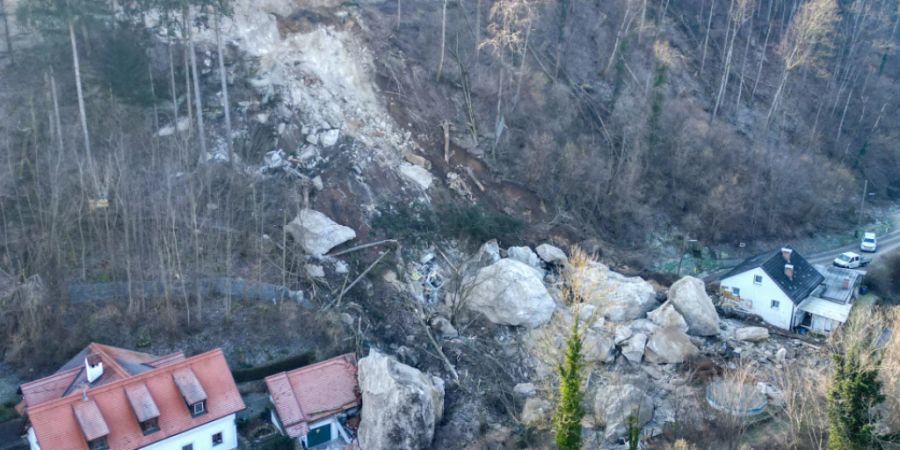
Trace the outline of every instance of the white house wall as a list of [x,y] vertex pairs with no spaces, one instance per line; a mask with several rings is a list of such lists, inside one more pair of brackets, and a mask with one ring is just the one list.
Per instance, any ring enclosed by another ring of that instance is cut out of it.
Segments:
[[[211,422],[177,435],[142,448],[142,450],[181,450],[185,446],[192,444],[194,450],[232,450],[237,448],[237,432],[235,424],[235,415],[233,414],[226,417]],[[220,431],[223,436],[223,443],[215,446],[212,443],[212,436]]]
[[[720,283],[721,289],[734,293],[734,288],[740,289],[740,307],[750,313],[758,316],[771,325],[787,330],[791,329],[795,306],[792,302],[769,276],[760,267],[723,279]],[[779,308],[774,310],[771,306],[772,299],[779,301]],[[754,278],[757,274],[763,278],[760,284],[754,283]]]

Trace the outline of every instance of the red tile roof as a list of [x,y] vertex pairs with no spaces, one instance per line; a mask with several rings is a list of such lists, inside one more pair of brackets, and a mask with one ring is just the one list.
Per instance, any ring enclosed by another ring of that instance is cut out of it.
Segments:
[[[83,400],[83,393],[78,389],[64,397],[35,404],[29,403],[27,413],[42,450],[88,450],[85,438],[88,433],[95,434],[104,430],[95,431],[101,421],[108,429],[107,441],[110,448],[117,450],[129,450],[142,447],[237,412],[245,408],[222,351],[218,349],[146,371],[135,375],[92,387],[86,391],[87,401]],[[189,368],[207,396],[207,413],[193,418],[175,381],[174,373]],[[144,436],[127,392],[139,392],[143,390],[143,385],[159,412],[158,422],[160,430]],[[79,410],[89,411],[80,418],[74,413]],[[95,404],[99,418],[93,413],[90,404]],[[31,397],[35,398],[33,388]]]
[[358,388],[356,358],[352,353],[334,358],[288,372],[284,372],[265,378],[266,383],[275,407],[286,433],[291,437],[295,438],[307,434],[309,424],[355,407],[360,405],[360,393]]
[[66,396],[79,389],[87,380],[85,372],[85,359],[89,357],[93,360],[102,362],[104,367],[103,375],[92,383],[90,387],[95,387],[143,373],[185,359],[183,353],[179,352],[161,357],[95,343],[91,343],[66,363],[53,375],[31,382],[23,384],[21,388],[25,406],[34,406],[44,402]]

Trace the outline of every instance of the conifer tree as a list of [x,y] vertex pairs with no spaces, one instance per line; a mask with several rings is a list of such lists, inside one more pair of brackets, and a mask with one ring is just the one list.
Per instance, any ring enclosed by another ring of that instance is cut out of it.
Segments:
[[881,382],[878,378],[877,365],[862,365],[859,351],[855,348],[850,348],[846,354],[837,353],[833,356],[834,370],[833,379],[828,395],[829,436],[828,448],[832,450],[866,450],[874,448],[875,438],[874,431],[875,421],[870,411],[872,407],[884,400],[881,390]]
[[553,420],[557,448],[561,450],[579,450],[581,446],[581,421],[584,415],[582,404],[583,394],[581,386],[581,372],[584,365],[582,350],[582,334],[579,328],[579,321],[577,317],[573,321],[572,332],[567,339],[565,359],[558,369],[560,377],[560,398]]

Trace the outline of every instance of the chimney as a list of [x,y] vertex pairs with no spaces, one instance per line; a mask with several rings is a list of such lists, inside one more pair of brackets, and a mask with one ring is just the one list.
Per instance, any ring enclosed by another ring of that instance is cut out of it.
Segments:
[[87,390],[88,392],[89,385],[86,383],[82,383],[82,401],[88,401]]
[[845,290],[849,289],[850,285],[850,279],[845,277],[843,280],[843,289]]
[[781,250],[782,255],[786,263],[790,264],[791,262],[791,258],[793,251],[791,248],[787,247],[783,247]]
[[791,264],[786,264],[784,267],[784,272],[786,276],[787,276],[789,280],[793,281],[794,277],[794,266]]
[[99,355],[95,354],[91,354],[85,358],[86,376],[88,383],[92,383],[98,379],[103,375],[103,364],[101,359]]

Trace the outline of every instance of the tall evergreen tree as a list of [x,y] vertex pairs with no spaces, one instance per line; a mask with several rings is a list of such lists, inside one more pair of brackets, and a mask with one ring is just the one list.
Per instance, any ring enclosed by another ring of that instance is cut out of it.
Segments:
[[829,437],[828,444],[829,450],[867,450],[875,448],[874,419],[870,411],[873,406],[884,400],[881,390],[881,382],[878,378],[877,365],[862,365],[859,350],[853,347],[844,354],[837,353],[833,356],[834,370],[832,383],[828,395]]
[[553,420],[557,448],[561,450],[579,450],[581,446],[581,421],[584,415],[584,411],[582,406],[583,394],[581,386],[581,374],[584,363],[582,348],[582,333],[579,328],[579,321],[577,317],[573,320],[572,334],[567,338],[565,359],[558,369],[560,377],[560,399]]

